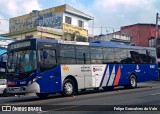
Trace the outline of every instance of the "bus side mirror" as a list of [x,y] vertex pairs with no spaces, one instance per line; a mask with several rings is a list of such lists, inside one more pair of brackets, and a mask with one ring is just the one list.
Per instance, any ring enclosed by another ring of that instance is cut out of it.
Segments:
[[46,50],[43,50],[43,59],[47,59],[48,54]]

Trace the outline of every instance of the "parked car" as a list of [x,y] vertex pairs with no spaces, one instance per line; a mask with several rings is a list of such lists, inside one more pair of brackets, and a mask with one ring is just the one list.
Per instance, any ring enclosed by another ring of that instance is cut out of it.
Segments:
[[7,80],[5,79],[0,79],[0,94],[1,94],[6,97],[11,95],[8,93],[6,87],[7,89],[7,85],[5,84],[7,84]]

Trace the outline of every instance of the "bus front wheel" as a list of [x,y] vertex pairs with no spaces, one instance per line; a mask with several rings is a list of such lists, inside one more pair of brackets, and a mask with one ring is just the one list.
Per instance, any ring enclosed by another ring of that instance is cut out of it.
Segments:
[[36,95],[40,98],[45,98],[50,94],[44,93],[36,93]]
[[75,85],[73,81],[74,80],[69,79],[65,79],[64,81],[63,88],[62,95],[66,97],[68,96],[72,96],[75,92]]

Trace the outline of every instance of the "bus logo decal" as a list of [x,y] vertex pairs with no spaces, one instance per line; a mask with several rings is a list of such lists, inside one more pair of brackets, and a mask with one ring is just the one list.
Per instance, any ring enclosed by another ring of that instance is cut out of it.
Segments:
[[93,68],[93,72],[100,71],[102,71],[102,67],[101,69],[102,66],[94,66]]
[[136,70],[134,71],[139,72],[142,70],[140,70],[138,64],[136,67]]
[[65,71],[69,71],[69,67],[67,66],[62,66],[64,72]]
[[136,69],[139,70],[139,66],[137,64]]

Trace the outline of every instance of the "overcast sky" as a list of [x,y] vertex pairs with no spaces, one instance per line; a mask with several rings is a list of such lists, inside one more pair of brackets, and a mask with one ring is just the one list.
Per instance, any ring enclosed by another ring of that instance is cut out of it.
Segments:
[[[64,4],[67,4],[75,8],[84,12],[85,13],[94,17],[94,28],[95,26],[94,33],[96,34],[100,34],[101,30],[101,26],[102,28],[103,26],[102,33],[105,34],[108,32],[112,32],[114,27],[114,31],[116,31],[122,26],[124,26],[139,23],[151,23],[155,24],[156,13],[160,13],[160,0],[0,0],[0,19],[7,19],[5,20],[0,20],[0,34],[8,32],[9,24],[8,20],[10,18],[22,15],[29,13],[33,10],[40,10],[49,8]],[[91,35],[91,30],[90,33]]]

